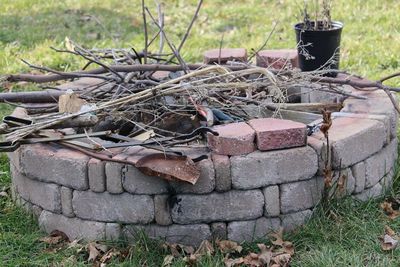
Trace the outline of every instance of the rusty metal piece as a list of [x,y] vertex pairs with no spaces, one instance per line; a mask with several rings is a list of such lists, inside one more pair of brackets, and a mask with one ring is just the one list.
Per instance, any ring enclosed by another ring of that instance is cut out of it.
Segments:
[[177,180],[184,181],[193,184],[195,184],[200,176],[200,171],[195,164],[192,159],[186,156],[182,156],[172,155],[160,153],[155,154],[147,155],[138,160],[135,165],[140,171],[147,175],[160,177],[170,181]]

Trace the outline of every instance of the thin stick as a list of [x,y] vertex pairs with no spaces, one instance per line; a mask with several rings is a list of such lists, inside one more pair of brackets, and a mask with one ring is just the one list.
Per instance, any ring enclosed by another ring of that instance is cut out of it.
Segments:
[[145,9],[145,0],[143,0],[141,1],[142,5],[142,12],[144,27],[144,60],[144,64],[147,64],[147,60],[148,44],[148,38],[147,25]]
[[197,5],[196,10],[192,19],[185,33],[183,38],[182,38],[181,42],[178,47],[177,50],[179,52],[180,52],[188,37],[192,27],[193,27],[194,23],[197,18],[203,2],[203,0],[200,0]]
[[267,38],[261,47],[258,49],[249,57],[248,62],[250,62],[253,57],[257,55],[258,55],[259,52],[265,48],[270,39],[272,35],[275,31],[278,24],[276,21],[275,23],[272,30],[270,32]]

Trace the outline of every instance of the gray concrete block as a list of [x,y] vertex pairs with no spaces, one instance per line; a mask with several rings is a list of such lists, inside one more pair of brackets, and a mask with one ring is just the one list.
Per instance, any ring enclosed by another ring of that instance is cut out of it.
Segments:
[[70,217],[74,217],[75,215],[73,211],[72,203],[72,199],[73,191],[69,188],[65,187],[61,187],[61,202],[62,212],[65,216]]
[[135,194],[146,194],[150,195],[168,193],[167,187],[168,185],[167,181],[162,178],[149,176],[144,174],[135,167],[128,165],[126,171],[123,176],[123,188],[128,192]]
[[127,169],[127,166],[120,163],[112,162],[107,162],[105,166],[106,180],[106,188],[109,193],[116,194],[120,194],[124,191],[123,189],[122,178]]
[[312,211],[310,210],[304,210],[302,211],[288,214],[281,216],[282,222],[282,226],[285,232],[286,231],[292,231],[300,226],[305,224],[311,217],[312,215]]
[[91,191],[100,193],[105,191],[106,189],[106,181],[105,166],[105,162],[94,158],[93,158],[89,160],[88,165],[88,172],[89,186]]
[[365,160],[366,172],[366,179],[365,188],[369,188],[373,186],[393,168],[397,157],[397,139],[393,139],[389,144],[380,151],[372,156]]
[[140,235],[144,233],[149,237],[153,239],[161,239],[167,242],[172,243],[176,243],[198,247],[203,240],[211,240],[211,231],[209,225],[205,224],[181,225],[160,226],[152,224],[148,225],[127,225],[123,227],[123,237],[130,239],[136,240]]
[[157,224],[162,225],[170,225],[172,224],[172,220],[170,212],[170,210],[168,202],[169,195],[156,195],[154,196],[155,216],[155,220]]
[[281,223],[280,218],[265,218],[263,217],[256,220],[246,221],[236,221],[228,223],[227,232],[228,230],[228,239],[234,241],[241,242],[245,241],[250,242],[257,240],[257,239],[266,238],[269,233],[278,231],[280,227]]
[[55,214],[47,211],[43,211],[39,218],[39,227],[47,233],[51,233],[52,231],[57,230],[64,232],[68,236],[70,240],[81,239],[88,241],[99,240],[103,240],[105,237],[105,223],[99,222],[89,221],[83,220],[76,218],[69,218],[59,214]]
[[12,176],[13,182],[19,195],[24,199],[47,210],[52,211],[57,213],[61,212],[61,201],[60,186],[54,184],[46,183],[35,180],[30,179],[21,174],[15,170],[12,170]]
[[227,238],[227,227],[226,223],[222,222],[214,222],[216,223],[211,223],[210,226],[212,237],[213,240],[226,240]]
[[383,191],[382,185],[379,183],[368,189],[366,189],[360,193],[353,195],[354,198],[359,200],[362,201],[368,201],[366,200],[377,198],[381,196]]
[[108,240],[118,240],[121,236],[122,228],[120,224],[116,223],[106,223],[105,230],[105,239]]
[[354,192],[357,193],[359,193],[363,191],[365,187],[366,175],[366,170],[365,163],[362,161],[352,166],[351,168],[353,176],[355,179],[355,188]]
[[132,223],[150,223],[154,218],[154,204],[151,196],[141,195],[133,195],[126,193],[117,195],[106,193],[96,193],[89,191],[74,191],[72,203],[74,211],[77,217],[84,219],[91,220],[109,222]]
[[215,172],[213,164],[211,160],[207,159],[208,160],[203,160],[197,163],[200,170],[200,176],[197,182],[193,185],[188,183],[180,182],[170,182],[170,184],[174,189],[178,193],[187,193],[200,194],[204,194],[212,192],[215,188]]
[[220,192],[224,192],[230,190],[232,186],[230,160],[228,156],[223,155],[213,154],[212,156],[212,160],[214,165],[215,173],[215,187],[216,191]]
[[35,144],[24,147],[21,154],[21,164],[22,172],[26,174],[26,176],[42,181],[55,183],[79,190],[88,190],[87,164],[90,158],[79,152],[67,149],[63,149],[50,145]]
[[263,189],[263,192],[265,201],[264,212],[264,216],[269,217],[275,217],[279,215],[280,213],[280,201],[279,190],[279,186],[268,186]]
[[203,222],[207,223],[219,221],[246,220],[262,217],[264,208],[264,196],[260,190],[248,190],[246,191],[231,191],[223,193],[214,193],[206,195],[177,195],[177,202],[174,206],[171,213],[172,219],[175,223],[182,224],[200,223]]
[[244,156],[237,156],[231,157],[231,164],[232,182],[233,188],[240,189],[248,189],[261,187],[295,181],[309,179],[317,172],[318,164],[317,154],[313,149],[307,146],[298,148],[264,152],[257,151]]
[[283,184],[280,187],[281,196],[280,194],[281,201],[281,213],[285,214],[307,209],[314,207],[320,200],[322,196],[322,191],[321,179],[314,178],[309,180],[291,183]]

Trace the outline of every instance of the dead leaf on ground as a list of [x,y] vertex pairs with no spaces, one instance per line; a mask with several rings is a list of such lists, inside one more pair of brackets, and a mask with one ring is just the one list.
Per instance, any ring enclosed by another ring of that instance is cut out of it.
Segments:
[[59,104],[59,112],[62,113],[66,112],[67,113],[75,113],[80,111],[81,107],[87,103],[86,100],[80,98],[78,94],[72,93],[67,93],[60,96],[58,106]]
[[385,234],[379,238],[381,245],[382,250],[386,251],[390,251],[395,249],[397,247],[399,240],[399,238],[394,230],[392,230],[389,226],[385,226]]
[[189,255],[194,253],[194,249],[193,247],[175,243],[169,243],[167,242],[163,244],[163,247],[171,252],[172,256],[176,257],[180,257],[183,254]]
[[94,242],[92,242],[87,245],[88,254],[89,252],[88,262],[94,261],[101,256],[101,254],[106,252],[107,250],[107,246],[105,245]]
[[47,236],[39,239],[39,241],[50,245],[54,245],[58,244],[62,242],[69,242],[69,239],[67,235],[63,232],[58,230],[54,230]]
[[111,259],[120,255],[121,255],[120,251],[116,250],[118,249],[113,248],[109,250],[100,258],[99,262],[100,261],[102,263],[106,263],[110,261]]
[[210,256],[213,254],[214,254],[214,250],[213,245],[207,240],[203,240],[199,247],[194,254],[194,255],[203,256],[205,255]]
[[163,262],[162,267],[170,267],[174,259],[174,256],[172,255],[167,255],[166,257],[165,255]]
[[8,198],[9,196],[7,192],[3,191],[1,192],[0,193],[0,197],[3,197]]
[[236,252],[241,253],[242,249],[243,249],[242,246],[238,245],[238,243],[230,240],[223,240],[219,241],[216,241],[216,243],[219,249],[222,253],[231,253]]
[[389,218],[393,220],[399,216],[400,216],[400,211],[393,208],[393,206],[396,206],[397,208],[397,205],[393,205],[394,203],[389,200],[385,200],[380,206],[385,213]]
[[242,265],[244,262],[244,258],[242,257],[234,259],[229,258],[225,258],[224,261],[225,266],[228,267],[234,267]]

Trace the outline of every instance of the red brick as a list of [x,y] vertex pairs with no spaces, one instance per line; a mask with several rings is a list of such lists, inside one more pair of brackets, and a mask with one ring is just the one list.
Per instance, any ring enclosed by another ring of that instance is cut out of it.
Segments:
[[271,118],[264,118],[260,119],[254,119],[249,121],[249,125],[255,130],[256,134],[256,140],[258,149],[263,151],[295,147],[302,146],[306,146],[306,141],[307,133],[305,124],[288,120],[277,119]]
[[247,53],[246,49],[242,48],[224,48],[226,49],[221,49],[221,53],[220,54],[220,49],[215,49],[209,50],[204,53],[204,63],[209,64],[214,63],[218,63],[220,57],[220,63],[222,64],[227,62],[228,61],[236,61],[243,62],[247,61]]
[[259,52],[256,58],[256,65],[260,67],[269,67],[275,69],[282,69],[286,67],[292,68],[296,67],[297,69],[298,65],[298,55],[297,50],[291,49],[280,49],[278,50],[263,50]]
[[215,126],[213,129],[219,133],[219,136],[215,136],[209,133],[207,135],[208,147],[213,151],[218,154],[225,155],[241,155],[250,153],[255,150],[254,140],[255,136],[255,132],[250,126],[243,122],[233,123],[225,125]]

